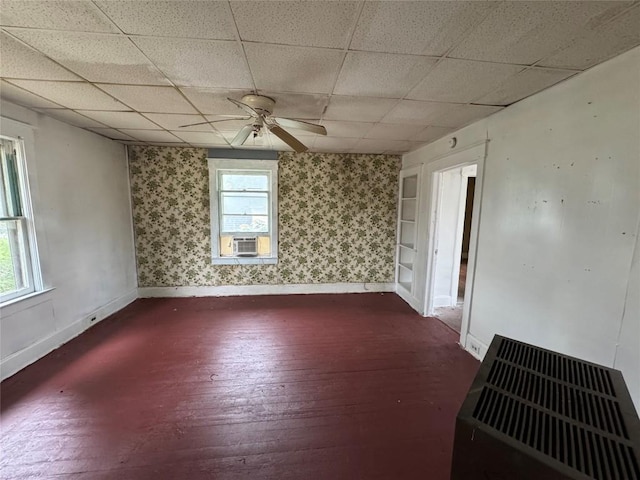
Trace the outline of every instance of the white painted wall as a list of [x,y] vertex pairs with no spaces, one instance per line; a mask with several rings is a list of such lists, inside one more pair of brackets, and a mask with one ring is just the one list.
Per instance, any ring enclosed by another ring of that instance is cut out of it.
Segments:
[[[53,290],[0,308],[1,378],[5,378],[77,335],[93,324],[134,300],[137,296],[134,247],[126,154],[124,145],[7,102],[1,102],[0,129],[9,128],[11,119],[33,126],[33,148],[27,151],[27,163],[44,284]],[[89,319],[94,316],[96,320],[90,324]]]
[[[640,47],[624,54],[453,134],[458,138],[457,150],[489,138],[484,168],[475,277],[468,336],[461,339],[467,348],[471,340],[480,344],[482,354],[495,333],[515,338],[622,370],[638,409],[640,405],[640,287],[637,246],[640,209]],[[449,151],[446,137],[407,155],[402,159],[406,167],[429,163]]]

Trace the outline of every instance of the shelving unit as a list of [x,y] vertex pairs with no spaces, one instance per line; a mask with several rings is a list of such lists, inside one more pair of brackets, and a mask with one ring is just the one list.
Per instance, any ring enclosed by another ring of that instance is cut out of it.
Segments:
[[414,286],[414,274],[415,248],[417,225],[417,215],[419,175],[419,169],[410,169],[400,173],[400,193],[398,227],[397,254],[396,276],[398,287],[398,293],[411,296]]

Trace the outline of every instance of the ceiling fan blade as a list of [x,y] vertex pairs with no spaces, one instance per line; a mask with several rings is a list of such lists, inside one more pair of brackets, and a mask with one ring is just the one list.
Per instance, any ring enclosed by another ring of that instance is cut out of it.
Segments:
[[293,136],[279,126],[277,125],[269,125],[268,127],[270,131],[288,145],[293,148],[296,153],[303,153],[309,150],[308,148]]
[[326,129],[324,126],[303,121],[286,118],[276,117],[275,119],[279,125],[284,127],[302,130],[308,131],[317,134],[323,135],[327,135]]
[[230,98],[226,98],[230,101],[253,117],[260,117],[260,114],[250,106],[243,103],[237,100]]
[[253,117],[236,117],[232,118],[202,122],[178,126],[180,127],[177,128],[182,128],[206,124],[210,124],[219,122],[232,121],[244,120],[248,120]]
[[233,139],[231,142],[231,146],[242,146],[254,129],[252,124],[248,124],[243,127]]

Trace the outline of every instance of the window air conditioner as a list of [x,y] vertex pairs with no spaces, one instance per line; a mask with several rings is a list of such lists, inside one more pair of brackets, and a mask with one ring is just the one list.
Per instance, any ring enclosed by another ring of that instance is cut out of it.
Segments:
[[257,237],[234,237],[233,242],[233,249],[234,255],[239,256],[257,256]]

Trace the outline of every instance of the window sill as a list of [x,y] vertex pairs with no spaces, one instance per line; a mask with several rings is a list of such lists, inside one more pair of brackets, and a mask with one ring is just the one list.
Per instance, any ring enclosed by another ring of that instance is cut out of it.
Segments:
[[254,265],[273,264],[277,264],[278,260],[277,257],[216,257],[212,259],[212,265]]
[[5,302],[0,304],[0,308],[3,316],[8,316],[33,307],[49,299],[48,293],[52,292],[55,288],[46,288],[46,289],[31,293]]

